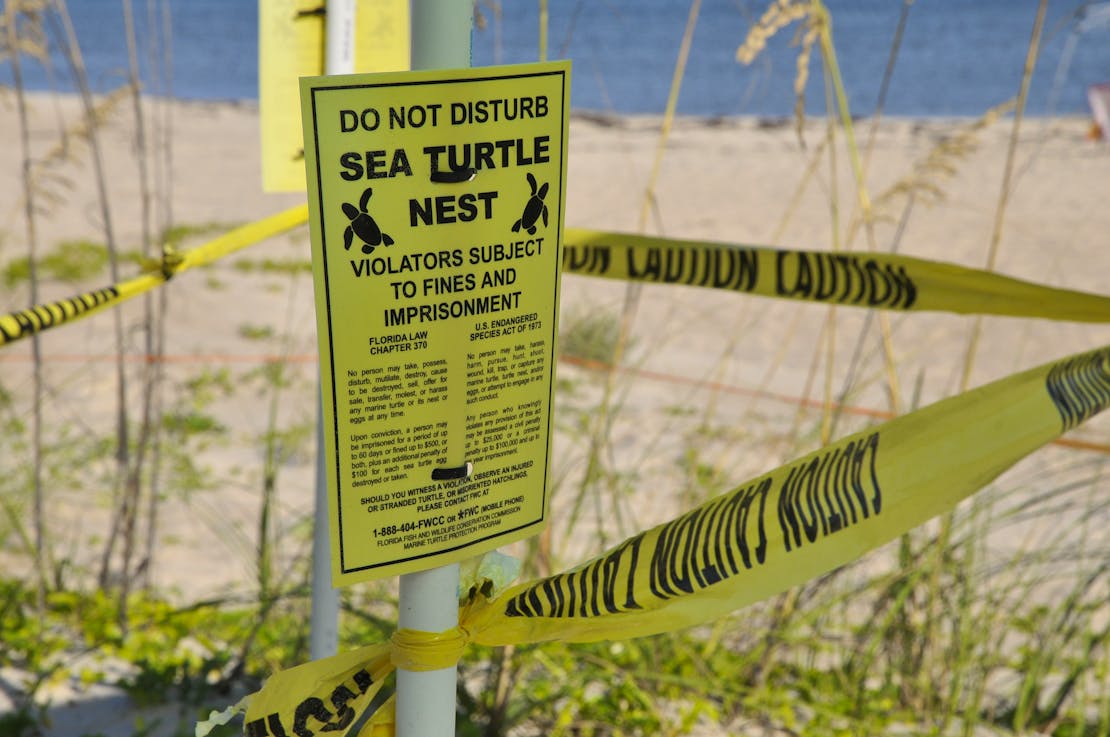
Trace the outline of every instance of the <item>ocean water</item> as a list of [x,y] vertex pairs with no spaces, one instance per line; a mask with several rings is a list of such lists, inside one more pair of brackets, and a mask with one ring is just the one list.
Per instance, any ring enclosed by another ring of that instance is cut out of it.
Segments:
[[[916,0],[910,4],[904,36],[884,107],[887,114],[917,116],[973,116],[1017,94],[1038,0]],[[572,105],[577,109],[617,113],[660,113],[664,109],[690,5],[682,0],[549,0],[548,57],[573,59]],[[735,50],[772,0],[703,0],[679,101],[679,113],[707,116],[737,115],[786,116],[792,113],[797,51],[794,26],[780,32],[750,67],[735,62]],[[192,99],[257,99],[257,0],[169,0],[172,25],[172,83],[144,72],[146,89]],[[1087,86],[1110,80],[1110,23],[1077,36],[1076,18],[1088,4],[1077,0],[1051,0],[1028,106],[1029,114],[1085,114]],[[828,0],[839,62],[854,113],[864,115],[873,111],[905,0]],[[100,92],[122,84],[127,66],[121,0],[68,0],[92,86]],[[538,2],[534,0],[483,0],[480,5],[484,26],[473,31],[473,65],[535,61],[538,54]],[[147,15],[166,0],[133,0],[140,37],[140,58],[144,63],[165,49],[161,24]],[[36,61],[26,63],[26,84],[35,89],[71,89],[68,70],[59,56],[53,64],[53,79]],[[814,54],[806,96],[808,112],[820,115],[825,109],[820,59]],[[1060,84],[1056,83],[1069,35],[1075,50]],[[0,83],[11,84],[10,62],[0,64]]]

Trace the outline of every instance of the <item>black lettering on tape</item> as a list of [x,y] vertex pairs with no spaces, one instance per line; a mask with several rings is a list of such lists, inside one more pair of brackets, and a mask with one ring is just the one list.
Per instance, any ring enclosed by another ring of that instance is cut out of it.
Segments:
[[316,697],[309,697],[301,702],[297,707],[294,713],[293,732],[297,737],[314,737],[314,733],[308,726],[308,720],[312,718],[325,725],[331,720],[332,714],[326,707],[323,701]]
[[[579,583],[580,573],[576,571],[570,571],[566,575],[563,586],[567,594],[567,605],[565,615],[567,617],[571,617],[582,616],[578,609],[580,600],[579,587]],[[526,616],[538,616],[533,613]]]
[[[706,588],[741,573],[741,564],[746,571],[766,560],[767,540],[764,519],[766,497],[772,486],[772,479],[767,478],[692,511],[661,527],[650,565],[649,586],[653,595],[661,599],[692,593],[696,588]],[[758,498],[758,509],[753,516],[754,505]]]
[[592,617],[641,609],[635,597],[634,581],[639,559],[639,549],[643,538],[642,534],[625,542],[603,557],[594,560],[582,568],[543,579],[508,601],[505,612],[507,617]]
[[627,253],[627,263],[629,278],[634,280],[711,287],[736,291],[751,292],[756,286],[758,275],[758,257],[756,249],[719,246],[668,246],[670,247],[628,248]]
[[[639,556],[639,548],[642,541],[642,536],[637,536],[623,543],[603,560],[604,572],[604,579],[603,596],[605,609],[609,613],[639,609],[641,608],[635,600],[634,578]],[[620,579],[621,560],[627,550],[630,554],[623,590],[625,594],[625,601],[618,604],[618,585]]]
[[[768,477],[691,511],[651,532],[655,538],[647,564],[648,592],[657,599],[665,600],[707,588],[766,561],[768,541],[766,530],[767,498],[773,486],[773,477]],[[834,533],[880,512],[882,502],[876,467],[879,438],[878,432],[817,455],[791,468],[780,489],[777,512],[787,552]],[[636,598],[635,579],[647,533],[642,533],[580,569],[541,580],[507,602],[505,616],[540,617],[595,617],[643,608]]]
[[582,246],[564,245],[563,267],[566,272],[603,275],[609,272],[612,258],[610,246],[602,245],[586,245]]
[[798,469],[792,467],[789,472],[780,490],[778,504],[778,517],[784,540],[785,547],[788,552],[792,549],[792,538],[794,547],[801,546],[800,533],[796,501],[796,485],[794,481]]
[[683,594],[692,593],[693,589],[690,581],[688,556],[680,552],[680,546],[687,530],[703,512],[702,508],[697,508],[661,527],[649,567],[651,593],[659,599],[666,599]]
[[1056,363],[1050,370],[1045,379],[1046,390],[1061,418],[1063,432],[1072,429],[1110,405],[1110,349],[1102,349]]
[[853,440],[824,452],[789,469],[780,489],[777,504],[777,515],[786,553],[844,529],[881,512],[882,496],[876,468],[880,433],[875,432],[860,440]]
[[795,251],[779,251],[775,253],[776,265],[775,288],[779,296],[827,302],[905,309],[909,309],[916,303],[917,287],[902,265],[881,264],[875,259],[842,254]]
[[[311,718],[321,723],[319,733],[341,731],[348,728],[358,715],[348,703],[361,695],[366,694],[374,683],[372,675],[364,669],[360,669],[351,678],[355,685],[357,693],[342,683],[335,687],[329,695],[329,699],[335,709],[334,716],[326,707],[322,699],[314,696],[304,699],[294,710],[292,732],[297,737],[315,737],[316,733],[307,722]],[[281,714],[274,712],[266,717],[250,721],[244,725],[245,737],[289,737],[281,721]]]
[[656,529],[650,560],[640,553],[648,533],[641,533],[579,569],[539,581],[507,602],[505,616],[540,617],[594,617],[642,609],[634,584],[642,558],[646,561],[649,592],[657,599],[665,600],[712,586],[758,564],[765,563],[768,543],[764,519],[767,496],[773,484],[769,477],[694,510]]
[[336,711],[334,720],[323,726],[321,731],[326,732],[343,730],[350,726],[356,715],[353,709],[346,704],[356,696],[351,690],[341,684],[332,692],[330,699]]
[[277,713],[272,713],[265,718],[254,720],[245,724],[244,729],[245,737],[288,737]]
[[114,285],[44,305],[40,305],[10,314],[6,317],[14,321],[18,329],[14,332],[5,327],[5,318],[0,318],[0,344],[7,343],[65,322],[88,312],[118,297],[120,292]]

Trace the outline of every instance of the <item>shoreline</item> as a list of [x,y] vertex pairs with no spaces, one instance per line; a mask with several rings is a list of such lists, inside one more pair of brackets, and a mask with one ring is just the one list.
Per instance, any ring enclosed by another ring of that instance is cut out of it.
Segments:
[[[712,114],[679,111],[675,115],[676,120],[698,121],[711,125],[733,121],[749,122],[756,121],[774,125],[792,124],[795,118],[793,111],[778,114],[764,113]],[[221,106],[257,113],[259,109],[259,98],[208,98],[168,97],[143,93],[142,102],[163,104],[168,101],[184,107],[200,108]],[[663,120],[663,111],[647,112],[625,112],[583,107],[570,107],[570,118],[603,123],[620,120]],[[1001,100],[974,114],[912,114],[881,112],[881,120],[960,124],[979,119],[985,112],[1006,101]],[[1049,114],[1025,112],[1023,118],[1030,121],[1061,120],[1093,120],[1093,113],[1088,109],[1082,111],[1056,112]],[[70,91],[56,92],[45,90],[24,90],[27,99],[40,101],[51,99],[80,101],[79,93]],[[858,124],[871,122],[875,117],[874,111],[854,111],[852,115],[853,122]],[[127,86],[123,85],[115,91],[92,93],[93,101],[107,99]],[[825,121],[828,116],[823,113],[806,114],[806,120]],[[1006,117],[1012,116],[1012,112],[1007,112]]]

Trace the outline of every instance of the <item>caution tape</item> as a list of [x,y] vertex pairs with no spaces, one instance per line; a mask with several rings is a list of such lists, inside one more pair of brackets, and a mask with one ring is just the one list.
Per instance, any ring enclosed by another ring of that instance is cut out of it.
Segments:
[[473,641],[492,646],[556,639],[577,642],[643,636],[683,628],[715,619],[842,565],[955,506],[1026,455],[1110,406],[1110,346],[1007,377],[848,437],[749,482],[690,511],[676,519],[635,536],[572,571],[510,588],[493,602],[476,603],[463,619]]
[[[764,296],[895,310],[945,311],[963,314],[987,314],[1083,322],[1110,322],[1110,297],[1045,286],[975,269],[891,254],[847,254],[671,239],[570,228],[566,230],[563,268],[566,273],[623,280],[706,287]],[[241,227],[159,265],[159,270],[134,279],[0,316],[0,346],[111,307],[154,288],[181,271],[200,266],[306,222],[307,206],[302,205]]]
[[[213,712],[208,719],[197,723],[195,737],[204,737],[215,727],[227,723],[239,713],[244,713],[244,734],[248,737],[278,737],[316,735],[321,733],[338,732],[342,734],[364,714],[393,668],[390,658],[390,644],[383,643],[367,646],[278,672],[268,679],[263,689],[222,712]],[[374,734],[363,729],[363,735]]]
[[893,254],[810,251],[661,238],[620,233],[567,228],[563,261],[564,273],[641,282],[695,286],[763,296],[902,311],[943,311],[964,314],[986,314],[1085,322],[1110,322],[1110,297],[1049,287],[976,269]]
[[411,671],[430,671],[451,667],[459,661],[469,640],[467,632],[459,627],[440,633],[431,633],[408,629],[400,629],[391,636],[391,659],[394,666]]
[[[407,633],[393,641],[278,673],[248,700],[247,737],[296,733],[308,737],[330,730],[340,711],[321,706],[336,701],[337,687],[344,705],[352,702],[359,660],[370,675],[401,661],[411,670],[445,667],[443,645],[449,643],[457,663],[459,632],[471,642],[487,645],[512,645],[555,640],[585,642],[652,635],[708,622],[856,559],[864,553],[949,510],[1030,453],[1110,406],[1110,346],[1027,370],[857,433],[743,484],[666,523],[632,537],[595,558],[568,571],[511,587],[491,601],[478,593],[460,609],[460,627],[445,633]],[[375,734],[390,734],[390,712],[383,712]],[[262,731],[272,718],[287,731]],[[317,722],[296,721],[297,714],[308,715]],[[422,649],[432,654],[427,663],[421,660]]]
[[205,244],[168,259],[153,271],[130,280],[70,297],[0,316],[0,346],[63,324],[72,322],[123,302],[157,287],[176,274],[188,269],[208,264],[231,253],[296,227],[307,220],[307,206],[301,205],[266,218],[234,229]]

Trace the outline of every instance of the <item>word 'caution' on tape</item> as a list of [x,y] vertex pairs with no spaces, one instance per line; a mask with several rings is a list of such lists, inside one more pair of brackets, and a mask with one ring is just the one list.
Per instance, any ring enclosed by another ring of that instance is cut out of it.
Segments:
[[0,346],[59,325],[65,324],[114,306],[159,286],[177,274],[190,268],[206,265],[243,248],[291,229],[307,221],[307,206],[301,205],[266,218],[234,229],[202,245],[181,254],[176,254],[159,265],[157,270],[120,283],[4,315],[0,315]]
[[964,314],[987,314],[1086,322],[1110,322],[1110,297],[1049,287],[974,269],[893,254],[810,251],[673,239],[567,228],[562,268],[568,273],[632,281],[697,286],[771,297],[904,311],[943,311]]
[[[659,238],[570,228],[566,232],[563,266],[565,273],[625,280],[706,287],[772,297],[898,310],[947,311],[963,314],[985,314],[1085,322],[1110,322],[1110,297],[1050,287],[951,264],[888,254],[847,254]],[[186,253],[180,261],[160,265],[160,270],[126,282],[0,316],[0,346],[115,305],[154,288],[185,268],[201,265],[307,222],[308,209],[302,205],[237,229]]]
[[[1110,350],[1109,346],[1018,373],[843,439],[744,484],[668,522],[634,536],[597,557],[566,572],[511,587],[491,600],[477,593],[461,608],[459,628],[448,633],[405,633],[404,638],[279,672],[247,701],[247,736],[292,734],[313,737],[346,719],[346,708],[368,693],[391,663],[413,670],[442,667],[445,649],[461,652],[451,640],[461,631],[474,644],[511,645],[554,640],[585,642],[652,635],[708,622],[844,564],[954,506],[1028,454],[1110,406]],[[388,710],[372,723],[389,735]],[[423,651],[429,652],[429,663],[419,662]]]

